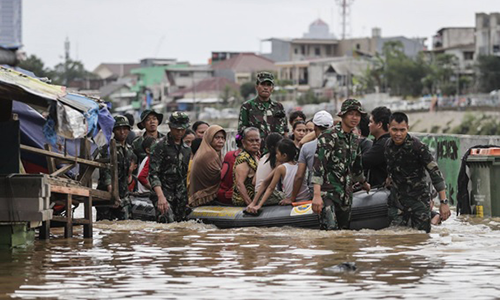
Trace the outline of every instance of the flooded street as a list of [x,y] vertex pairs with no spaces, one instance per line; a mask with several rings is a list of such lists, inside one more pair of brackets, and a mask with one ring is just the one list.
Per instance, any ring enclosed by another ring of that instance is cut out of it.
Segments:
[[[476,219],[454,216],[429,234],[406,229],[399,230],[326,232],[291,228],[254,228],[221,230],[211,226],[192,222],[168,225],[135,221],[99,222],[94,225],[94,240],[56,238],[48,241],[38,241],[24,249],[0,250],[0,299],[121,299],[125,298],[150,299],[374,299],[500,299],[500,219]],[[330,267],[344,262],[355,262],[357,271],[338,272]],[[62,235],[62,231],[52,230],[57,235]]]

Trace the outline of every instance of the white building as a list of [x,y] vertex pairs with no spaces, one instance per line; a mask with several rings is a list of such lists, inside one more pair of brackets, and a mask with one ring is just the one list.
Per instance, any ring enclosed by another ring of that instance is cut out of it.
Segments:
[[11,47],[16,48],[20,47],[22,44],[22,0],[0,0],[0,46],[11,48]]

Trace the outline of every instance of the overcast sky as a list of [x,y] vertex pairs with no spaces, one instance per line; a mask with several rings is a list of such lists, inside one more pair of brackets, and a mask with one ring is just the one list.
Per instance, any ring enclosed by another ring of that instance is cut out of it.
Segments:
[[[88,70],[92,70],[102,62],[136,62],[145,57],[175,58],[193,63],[207,63],[212,51],[267,51],[266,44],[261,45],[260,40],[271,37],[301,37],[315,19],[320,18],[330,25],[330,30],[337,36],[341,36],[340,11],[336,0],[42,0],[23,0],[23,42],[25,52],[39,56],[50,68],[62,61],[64,50],[64,40],[68,37],[71,43],[70,57],[82,61]],[[428,37],[427,46],[431,44],[431,36],[442,27],[474,26],[476,12],[500,12],[500,0],[354,0],[351,6],[351,37],[370,36],[372,27],[381,27],[383,36]]]

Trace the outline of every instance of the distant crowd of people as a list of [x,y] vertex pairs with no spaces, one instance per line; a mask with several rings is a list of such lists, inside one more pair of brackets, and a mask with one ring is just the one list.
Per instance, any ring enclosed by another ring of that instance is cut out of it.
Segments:
[[[215,203],[245,207],[246,213],[257,214],[263,205],[287,205],[312,199],[312,209],[319,217],[321,228],[326,230],[349,229],[354,189],[369,191],[374,187],[389,187],[388,214],[393,225],[408,226],[429,232],[432,225],[447,219],[450,215],[443,176],[426,145],[408,133],[409,119],[403,112],[391,112],[387,107],[377,107],[368,115],[358,100],[346,99],[337,115],[341,121],[336,121],[328,111],[319,111],[309,120],[302,111],[294,111],[287,117],[282,104],[271,99],[275,80],[271,73],[260,72],[256,80],[257,97],[242,104],[238,122],[237,149],[221,155],[227,138],[226,129],[197,120],[191,127],[188,114],[176,110],[168,118],[169,133],[159,133],[158,126],[163,122],[163,115],[153,110],[143,110],[137,127],[144,130],[143,135],[135,136],[132,131],[133,121],[124,116],[116,116],[113,131],[117,146],[118,168],[118,186],[120,201],[119,207],[98,207],[97,219],[129,219],[131,211],[130,192],[148,193],[155,207],[158,222],[168,223],[184,221],[192,208]],[[432,215],[430,190],[426,178],[428,173],[441,202],[439,212]],[[112,180],[110,170],[100,170],[99,189],[111,191]],[[101,157],[109,157],[109,146],[100,148]]]

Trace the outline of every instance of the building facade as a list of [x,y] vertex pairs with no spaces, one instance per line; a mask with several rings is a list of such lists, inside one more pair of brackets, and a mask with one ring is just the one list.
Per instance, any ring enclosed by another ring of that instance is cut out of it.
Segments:
[[0,46],[11,48],[19,48],[22,44],[22,0],[0,0]]
[[500,13],[493,13],[489,14],[481,13],[476,13],[476,22],[475,35],[476,39],[475,44],[475,52],[476,58],[481,55],[493,55],[500,56]]

